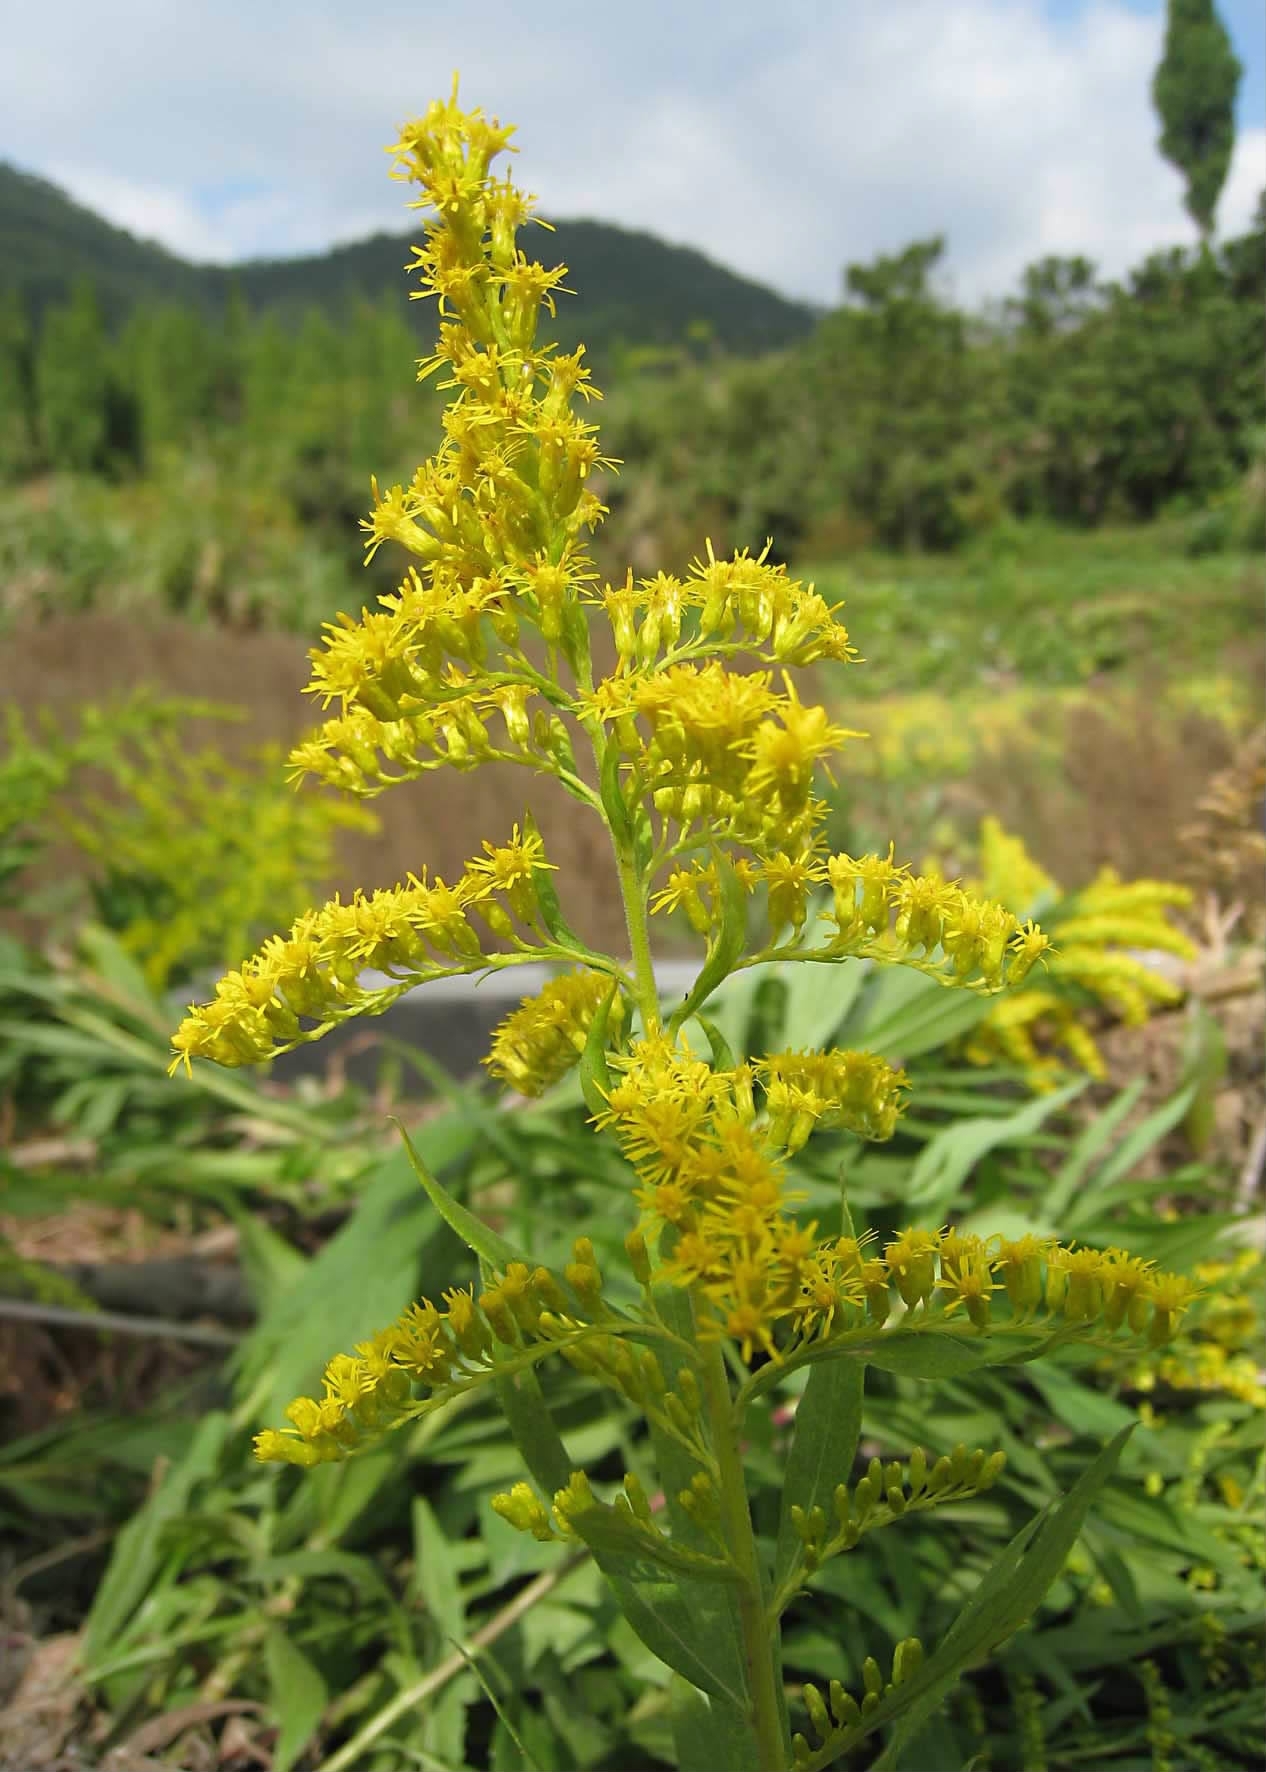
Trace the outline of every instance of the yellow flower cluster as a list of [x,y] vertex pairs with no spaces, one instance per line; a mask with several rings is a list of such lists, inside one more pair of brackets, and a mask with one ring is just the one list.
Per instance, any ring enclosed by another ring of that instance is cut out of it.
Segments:
[[[271,937],[256,955],[218,981],[213,1001],[192,1007],[171,1040],[177,1055],[171,1069],[200,1055],[227,1067],[262,1062],[323,1035],[333,1026],[355,1015],[380,1013],[424,980],[506,964],[547,951],[524,940],[523,928],[548,946],[548,934],[541,924],[539,882],[552,866],[545,859],[540,835],[530,824],[503,846],[484,845],[485,855],[471,862],[454,885],[410,876],[409,885],[356,895],[345,905],[338,898],[297,918],[288,935]],[[486,956],[472,914],[496,937],[512,941],[520,953]],[[360,974],[370,970],[387,973],[393,982],[376,990],[360,984]]]
[[[987,1240],[951,1229],[935,1233],[910,1228],[884,1246],[883,1261],[906,1311],[930,1311],[940,1300],[948,1316],[961,1307],[975,1327],[983,1330],[993,1318],[994,1301],[1005,1299],[1012,1320],[1025,1321],[1040,1313],[1057,1315],[1070,1324],[1100,1325],[1110,1333],[1125,1327],[1157,1346],[1169,1339],[1200,1288],[1186,1277],[1154,1269],[1154,1265],[1115,1247],[1101,1251],[1028,1235],[1014,1240],[996,1236]],[[866,1300],[871,1316],[877,1315],[875,1298]]]
[[770,543],[755,557],[744,548],[730,560],[717,561],[709,540],[706,561],[694,560],[685,579],[662,573],[634,584],[631,572],[621,588],[606,587],[600,599],[608,615],[622,668],[630,674],[661,661],[668,667],[704,650],[712,657],[738,652],[755,653],[768,662],[797,667],[825,659],[850,663],[856,656],[843,623],[836,618],[839,605],[829,605],[815,590],[787,577],[784,567],[767,564]]
[[[743,1191],[727,1180],[690,1212],[667,1257],[648,1279],[693,1286],[704,1310],[700,1333],[732,1340],[747,1362],[757,1349],[781,1361],[826,1338],[871,1337],[901,1310],[905,1327],[945,1327],[961,1305],[976,1332],[1006,1325],[1064,1327],[1095,1337],[1127,1330],[1157,1349],[1170,1340],[1199,1290],[1194,1283],[1118,1250],[1081,1249],[1030,1236],[1015,1240],[907,1228],[877,1254],[867,1253],[868,1238],[841,1237],[813,1247],[812,1233],[778,1211],[781,1184],[771,1164]],[[260,1460],[309,1466],[346,1457],[438,1402],[555,1352],[632,1398],[679,1436],[695,1444],[700,1394],[689,1368],[683,1368],[671,1393],[652,1350],[631,1351],[620,1335],[603,1330],[602,1278],[589,1239],[579,1238],[561,1283],[546,1269],[512,1261],[477,1294],[468,1289],[445,1292],[443,1311],[424,1298],[392,1325],[328,1363],[321,1398],[297,1398],[285,1412],[291,1428],[258,1434],[254,1447]],[[983,1462],[927,1473],[912,1459],[909,1497],[899,1496],[896,1481],[836,1499],[842,1549],[925,1493],[930,1506],[944,1488],[981,1476]],[[761,1157],[757,1143],[730,1147],[751,1168]],[[550,1521],[542,1512],[537,1536],[547,1536]],[[996,1316],[995,1295],[1007,1314]]]
[[583,1051],[590,1027],[605,999],[611,998],[609,1026],[617,1034],[624,1015],[624,998],[604,973],[574,971],[551,981],[537,995],[527,998],[495,1029],[490,1051],[484,1061],[494,1076],[525,1096],[538,1096],[569,1072]]
[[1261,1367],[1261,1283],[1264,1258],[1257,1250],[1246,1249],[1227,1259],[1197,1263],[1193,1276],[1203,1291],[1181,1345],[1133,1367],[1129,1380],[1137,1389],[1150,1392],[1160,1385],[1175,1390],[1219,1392],[1260,1410],[1266,1408],[1266,1388]]
[[[587,1330],[557,1280],[546,1269],[512,1261],[479,1294],[459,1289],[444,1293],[442,1311],[425,1299],[411,1306],[398,1321],[357,1346],[354,1355],[339,1354],[327,1365],[321,1398],[297,1398],[285,1411],[290,1429],[263,1431],[254,1440],[256,1455],[261,1461],[310,1466],[343,1458],[437,1402],[459,1394],[495,1373],[541,1356]],[[597,1306],[602,1283],[588,1239],[579,1239],[565,1278],[581,1302]]]
[[648,1218],[673,1232],[661,1277],[678,1284],[696,1286],[714,1311],[712,1330],[739,1343],[748,1359],[756,1345],[771,1351],[774,1326],[797,1307],[801,1266],[812,1250],[812,1233],[787,1214],[783,1158],[802,1144],[816,1125],[848,1128],[865,1137],[886,1138],[894,1131],[905,1077],[876,1056],[855,1052],[772,1055],[758,1064],[716,1069],[658,1035],[635,1044],[628,1055],[612,1060],[620,1073],[596,1122],[612,1131],[639,1178],[634,1197]]
[[1189,905],[1192,893],[1182,885],[1144,879],[1123,883],[1110,867],[1079,893],[1061,899],[1058,886],[1028,854],[1021,840],[1005,832],[994,818],[982,822],[980,838],[982,877],[978,888],[1019,914],[1052,897],[1042,912],[1054,942],[1045,985],[1030,987],[994,1006],[966,1043],[965,1055],[974,1062],[988,1064],[1002,1059],[1021,1066],[1037,1088],[1052,1088],[1061,1073],[1058,1061],[1040,1047],[1060,1046],[1078,1067],[1099,1078],[1106,1074],[1102,1054],[1080,1014],[1092,1003],[1133,1025],[1143,1024],[1154,1006],[1177,1001],[1182,991],[1129,950],[1169,952],[1190,959],[1196,953],[1192,942],[1168,921],[1167,911]]
[[784,1325],[794,1341],[808,1341],[890,1319],[897,1299],[907,1312],[961,1313],[978,1329],[987,1328],[1004,1298],[1014,1319],[1052,1312],[1068,1323],[1146,1331],[1154,1346],[1168,1338],[1197,1288],[1117,1250],[1076,1249],[1031,1237],[1015,1241],[910,1229],[873,1255],[851,1236],[815,1245],[813,1230],[789,1214],[784,1160],[820,1125],[847,1128],[865,1137],[886,1138],[894,1131],[905,1079],[880,1059],[864,1053],[776,1054],[759,1063],[717,1070],[657,1037],[633,1046],[596,1122],[610,1128],[638,1176],[635,1198],[649,1222],[663,1226],[661,1278],[694,1288],[713,1313],[701,1330],[735,1341],[747,1361],[758,1348],[771,1355],[787,1351],[775,1338]]
[[[438,298],[439,344],[419,375],[447,371],[441,386],[456,390],[443,415],[444,439],[435,456],[418,468],[408,486],[374,487],[374,508],[363,526],[370,557],[387,540],[401,545],[417,563],[379,611],[328,626],[323,650],[314,651],[310,693],[341,710],[291,756],[295,770],[363,794],[442,765],[468,767],[493,758],[550,767],[559,737],[544,706],[528,712],[533,697],[556,690],[518,648],[524,622],[575,666],[587,658],[588,640],[580,596],[594,576],[584,542],[605,511],[587,480],[602,465],[593,427],[574,411],[576,400],[596,398],[580,349],[568,355],[536,342],[538,321],[567,273],[530,262],[516,246],[516,230],[532,217],[532,199],[489,171],[513,132],[458,106],[454,95],[405,127],[395,148],[398,174],[422,187],[412,207],[431,211],[413,265],[423,284],[412,296]],[[505,721],[506,743],[494,738],[486,723],[492,714]]]
[[[908,965],[948,983],[989,991],[1020,985],[1050,949],[1050,938],[1030,921],[1022,922],[1011,909],[932,874],[919,875],[894,862],[891,850],[887,856],[791,855],[776,851],[755,861],[739,859],[733,870],[746,892],[766,886],[770,944],[744,963],[755,964],[775,953],[825,960],[858,957]],[[715,861],[697,862],[673,870],[651,901],[652,913],[683,909],[694,927],[702,931],[714,926],[719,913],[720,879]],[[814,893],[829,887],[835,936],[825,947],[808,950],[797,946]],[[776,948],[777,938],[790,927],[792,945]]]

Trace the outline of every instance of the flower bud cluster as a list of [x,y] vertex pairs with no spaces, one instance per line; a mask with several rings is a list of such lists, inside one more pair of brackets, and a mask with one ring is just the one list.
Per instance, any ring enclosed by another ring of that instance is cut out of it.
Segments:
[[784,692],[775,691],[769,671],[736,672],[712,657],[706,664],[678,663],[650,672],[606,679],[583,705],[590,718],[614,728],[613,736],[644,785],[660,818],[677,829],[678,846],[689,846],[689,839],[749,844],[757,852],[803,854],[815,843],[824,810],[813,792],[815,773],[852,733],[832,723],[822,707],[802,705],[784,672]]
[[915,964],[953,983],[992,990],[1021,984],[1049,946],[1049,938],[1032,923],[1021,924],[1013,913],[992,900],[980,898],[935,875],[912,875],[906,867],[894,863],[891,852],[888,857],[871,855],[856,859],[840,853],[827,858],[825,870],[832,894],[832,912],[837,934],[832,950]]
[[[879,1664],[873,1657],[867,1657],[862,1665],[863,1691],[860,1701],[849,1694],[838,1679],[830,1681],[827,1700],[816,1685],[807,1682],[802,1691],[818,1750],[831,1750],[833,1757],[849,1745],[848,1738],[895,1689],[914,1676],[922,1665],[924,1657],[923,1645],[918,1638],[908,1638],[896,1643],[890,1677],[885,1679]],[[803,1732],[793,1736],[794,1763],[797,1768],[808,1766],[814,1758],[815,1749]]]
[[1193,1272],[1196,1283],[1203,1289],[1185,1326],[1181,1342],[1128,1365],[1128,1384],[1141,1391],[1154,1391],[1159,1384],[1177,1391],[1219,1392],[1260,1410],[1266,1407],[1266,1391],[1261,1364],[1261,1281],[1264,1262],[1260,1251],[1245,1248],[1230,1258],[1197,1263]]
[[[428,979],[481,969],[497,963],[496,955],[485,955],[476,917],[491,934],[530,954],[532,950],[521,929],[543,942],[550,940],[541,916],[540,883],[553,866],[546,861],[540,836],[530,823],[504,846],[484,845],[485,854],[471,862],[454,885],[410,876],[409,884],[364,894],[358,890],[348,904],[337,898],[297,919],[288,935],[271,937],[257,954],[219,981],[212,1002],[192,1007],[171,1040],[177,1055],[171,1069],[200,1055],[227,1066],[262,1062],[324,1034],[333,1026],[356,1015],[381,1013],[411,988]],[[363,971],[385,972],[394,982],[378,989],[359,983]]]
[[832,1500],[835,1524],[829,1532],[826,1510],[817,1506],[807,1511],[793,1506],[790,1517],[803,1549],[804,1575],[813,1574],[826,1559],[853,1548],[863,1535],[906,1515],[987,1491],[996,1482],[1007,1462],[1003,1451],[988,1455],[980,1449],[970,1453],[960,1444],[930,1465],[922,1448],[916,1448],[904,1468],[898,1460],[885,1463],[872,1457],[866,1474],[851,1487],[843,1483],[836,1486]]
[[[1046,959],[1050,938],[1032,923],[1023,923],[1005,906],[973,894],[934,875],[915,875],[888,856],[821,855],[810,849],[799,853],[774,848],[750,861],[739,859],[734,870],[740,884],[750,893],[765,885],[770,944],[752,957],[753,963],[775,952],[788,957],[822,960],[865,958],[911,966],[945,983],[994,992],[1024,983],[1035,964]],[[682,909],[700,932],[714,927],[719,913],[720,881],[715,862],[698,860],[673,870],[650,903],[653,913]],[[829,887],[835,935],[825,946],[802,947],[800,937],[813,895]],[[776,937],[790,926],[792,944],[775,948]]]
[[[1064,1323],[1113,1333],[1124,1328],[1157,1347],[1170,1339],[1200,1288],[1186,1277],[1157,1270],[1152,1264],[1115,1247],[1100,1251],[1027,1235],[1014,1240],[999,1236],[988,1239],[950,1229],[936,1232],[909,1228],[887,1243],[882,1255],[892,1286],[908,1314],[952,1316],[961,1308],[976,1330],[986,1330],[995,1319],[996,1306],[1006,1299],[1006,1320],[1022,1323],[1039,1316],[1060,1318]],[[889,1306],[875,1293],[866,1302],[872,1320],[887,1320]],[[856,1264],[851,1248],[841,1267]]]

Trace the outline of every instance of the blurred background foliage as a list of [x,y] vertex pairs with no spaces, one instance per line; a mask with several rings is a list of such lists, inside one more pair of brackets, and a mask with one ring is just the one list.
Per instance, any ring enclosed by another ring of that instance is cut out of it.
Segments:
[[[628,1174],[589,1133],[573,1081],[528,1107],[448,1075],[392,1021],[319,1051],[321,1070],[166,1077],[169,1031],[208,970],[286,922],[307,896],[456,865],[524,813],[523,786],[485,769],[391,797],[379,832],[283,782],[276,755],[304,726],[302,636],[395,585],[390,559],[359,564],[368,475],[405,479],[438,440],[438,394],[409,384],[432,319],[404,301],[405,239],[384,236],[313,259],[208,271],[129,238],[40,181],[0,166],[0,931],[0,1633],[0,1766],[103,1769],[640,1772],[670,1761],[664,1672],[619,1619],[590,1565],[525,1541],[486,1506],[519,1472],[497,1416],[480,1398],[440,1411],[361,1462],[299,1478],[252,1464],[249,1434],[413,1296],[463,1281],[466,1256],[420,1198],[387,1119],[395,1112],[445,1182],[542,1261],[587,1234],[601,1255],[629,1228]],[[603,570],[647,572],[766,540],[845,609],[864,663],[819,671],[820,695],[854,728],[831,795],[835,847],[888,848],[1024,899],[1081,957],[1008,1013],[860,963],[822,979],[762,968],[730,983],[715,1016],[735,1051],[854,1043],[910,1069],[913,1105],[891,1146],[817,1137],[795,1159],[807,1211],[829,1233],[841,1199],[882,1236],[913,1220],[1128,1245],[1206,1286],[1181,1343],[1158,1357],[921,1386],[875,1373],[861,1456],[976,1444],[1009,1453],[1007,1476],[987,1497],[877,1533],[833,1567],[869,1632],[855,1641],[827,1585],[797,1613],[786,1651],[791,1678],[860,1680],[861,1658],[914,1633],[933,1640],[1003,1541],[1127,1420],[1141,1423],[1101,1506],[1035,1621],[962,1688],[922,1763],[1039,1772],[1203,1772],[1259,1764],[1266,1456],[1261,1309],[1263,794],[1266,790],[1259,637],[1266,541],[1266,205],[1245,237],[1156,255],[1114,284],[1081,257],[1042,260],[993,308],[968,314],[945,294],[941,238],[845,270],[839,307],[815,313],[662,242],[585,222],[536,237],[540,256],[568,261],[583,299],[560,308],[559,338],[588,341],[606,400]],[[594,835],[532,786],[528,796],[586,937],[623,941]],[[630,1419],[563,1370],[549,1392],[574,1454],[600,1479],[642,1460]],[[772,1534],[793,1387],[750,1421],[758,1530]],[[1168,881],[1149,930],[1104,936],[1116,881]],[[1104,985],[1151,977],[1142,1007]]]

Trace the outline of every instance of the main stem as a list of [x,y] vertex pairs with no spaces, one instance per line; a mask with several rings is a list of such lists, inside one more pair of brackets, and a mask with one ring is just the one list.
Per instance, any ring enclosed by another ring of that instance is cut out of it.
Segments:
[[[738,1421],[721,1346],[715,1341],[702,1352],[702,1391],[717,1468],[722,1529],[730,1554],[743,1578],[737,1597],[750,1701],[750,1720],[762,1772],[783,1772],[789,1762],[773,1648],[738,1439]],[[645,884],[632,849],[612,836],[629,939],[638,1006],[647,1033],[659,1029],[660,1021],[647,921]]]
[[718,1472],[721,1521],[729,1553],[744,1579],[738,1591],[738,1605],[751,1708],[750,1717],[762,1772],[784,1772],[788,1762],[772,1637],[773,1630],[767,1618],[758,1553],[752,1524],[728,1374],[719,1342],[713,1341],[703,1353],[702,1390]]

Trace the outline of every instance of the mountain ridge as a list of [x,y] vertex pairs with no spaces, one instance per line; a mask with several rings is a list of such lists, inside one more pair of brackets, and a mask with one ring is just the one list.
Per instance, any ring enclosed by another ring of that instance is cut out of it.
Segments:
[[[13,290],[34,319],[86,277],[92,280],[107,322],[114,328],[139,304],[167,301],[220,313],[236,289],[254,312],[284,312],[313,307],[337,314],[364,300],[407,300],[409,285],[402,270],[420,230],[397,234],[383,230],[317,254],[246,259],[227,266],[198,264],[110,222],[50,181],[0,159],[0,298]],[[577,297],[560,300],[557,324],[549,329],[567,346],[584,336],[592,350],[624,346],[670,348],[708,341],[729,354],[756,355],[790,345],[813,329],[820,313],[712,260],[696,248],[672,245],[648,232],[585,218],[550,220],[551,231],[533,230],[533,250],[545,264],[566,263]]]

